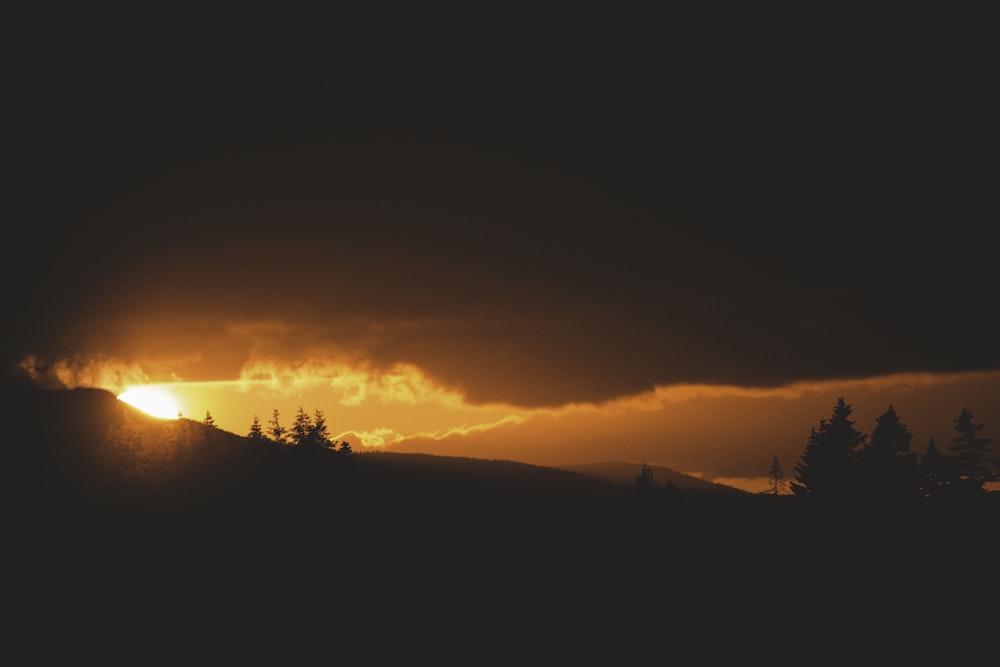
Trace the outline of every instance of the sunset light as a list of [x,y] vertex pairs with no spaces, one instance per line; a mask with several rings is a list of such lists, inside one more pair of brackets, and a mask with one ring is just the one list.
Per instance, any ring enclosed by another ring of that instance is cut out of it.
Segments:
[[805,664],[859,662],[881,656],[960,664],[997,650],[990,557],[1000,552],[1000,273],[988,221],[1000,219],[991,159],[1000,146],[990,90],[992,23],[963,11],[737,11],[574,12],[515,21],[463,12],[464,23],[432,17],[438,36],[409,20],[335,50],[353,34],[322,13],[199,12],[197,20],[140,7],[127,15],[80,10],[61,21],[23,2],[6,37],[18,64],[4,80],[6,141],[2,362],[4,536],[9,651],[43,656],[70,642],[127,656],[216,654],[236,663],[268,656],[343,655],[386,663],[427,655],[507,663],[552,655],[567,664],[663,661],[707,653],[721,664],[787,656]]
[[179,410],[175,401],[167,392],[153,387],[137,387],[128,389],[117,396],[118,399],[155,417],[166,419],[177,419],[179,415]]

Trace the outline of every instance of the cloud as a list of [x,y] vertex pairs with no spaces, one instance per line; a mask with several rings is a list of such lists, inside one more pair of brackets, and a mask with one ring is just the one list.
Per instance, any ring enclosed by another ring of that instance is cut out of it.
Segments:
[[[408,447],[419,432],[441,448],[474,442],[494,453],[570,459],[614,453],[675,464],[709,475],[746,476],[764,445],[790,453],[801,438],[793,429],[755,436],[757,423],[811,423],[826,414],[833,390],[877,404],[892,395],[978,402],[992,385],[967,373],[1000,370],[994,263],[982,249],[982,220],[996,219],[996,199],[977,166],[990,151],[984,105],[908,105],[906,95],[940,86],[922,70],[897,75],[890,89],[863,73],[786,90],[778,75],[763,87],[736,77],[647,87],[643,72],[542,77],[512,71],[501,77],[346,73],[263,80],[174,78],[172,91],[153,80],[135,82],[151,97],[109,85],[51,125],[49,112],[63,107],[59,99],[26,94],[18,204],[3,285],[7,304],[3,361],[44,383],[116,387],[138,382],[173,383],[187,394],[186,414],[212,413],[241,431],[251,412],[329,405],[369,440]],[[524,422],[436,440],[458,425],[496,425],[512,414]],[[732,443],[737,415],[752,446]],[[868,99],[862,115],[835,100]],[[930,414],[934,408],[921,398],[913,411]],[[933,391],[955,386],[955,397]],[[491,437],[519,433],[514,442]]]
[[151,382],[150,377],[140,365],[113,358],[106,358],[101,356],[62,358],[47,361],[32,355],[21,360],[19,368],[26,376],[40,386],[48,388],[60,388],[93,387],[106,389],[117,395],[128,387],[144,385]]
[[519,415],[508,415],[500,419],[489,423],[471,424],[464,424],[437,429],[430,431],[420,431],[409,434],[404,434],[389,428],[380,428],[369,431],[346,431],[336,436],[337,440],[343,439],[352,440],[351,436],[356,436],[364,448],[375,449],[389,449],[406,442],[411,441],[418,447],[427,445],[427,441],[439,441],[455,437],[463,437],[482,433],[509,426],[522,424],[526,419]]
[[348,361],[311,359],[297,363],[256,360],[244,365],[236,382],[245,393],[252,386],[265,389],[276,395],[291,396],[300,395],[307,389],[323,389],[340,405],[346,406],[403,404],[408,405],[432,403],[456,407],[462,404],[462,395],[436,386],[419,368],[409,364],[395,364],[383,370],[364,362],[352,364]]
[[993,397],[1000,391],[1000,373],[902,374],[864,378],[800,382],[774,387],[695,384],[664,385],[603,401],[572,402],[550,407],[525,407],[501,402],[486,404],[468,400],[459,390],[442,385],[415,364],[382,367],[370,362],[318,356],[300,362],[258,359],[245,365],[235,377],[226,380],[192,381],[177,376],[165,384],[151,381],[155,374],[139,363],[101,356],[57,359],[46,363],[36,358],[25,359],[24,367],[33,377],[58,386],[98,386],[117,392],[129,385],[154,384],[170,393],[187,416],[211,413],[220,427],[242,434],[255,414],[270,418],[273,409],[290,416],[300,407],[325,410],[337,440],[349,440],[354,447],[514,460],[545,465],[607,461],[645,461],[711,480],[757,490],[763,488],[772,456],[778,456],[786,475],[791,475],[812,427],[828,416],[837,398],[843,397],[854,406],[857,427],[865,432],[891,403],[914,434],[914,450],[921,451],[931,436],[943,447],[950,443],[953,420],[964,406],[994,431],[1000,420]]

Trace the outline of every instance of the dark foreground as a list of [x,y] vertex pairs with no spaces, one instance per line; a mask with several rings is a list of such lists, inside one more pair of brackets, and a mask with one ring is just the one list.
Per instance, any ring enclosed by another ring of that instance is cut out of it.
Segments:
[[241,457],[241,464],[199,468],[154,480],[79,473],[82,458],[68,466],[20,453],[6,468],[4,564],[8,647],[26,650],[35,664],[85,658],[124,663],[291,663],[618,664],[639,660],[707,664],[769,659],[810,664],[838,664],[863,658],[895,664],[911,658],[951,664],[996,648],[999,509],[995,497],[946,506],[832,508],[813,506],[791,497],[735,496],[724,499],[682,495],[669,503],[639,504],[630,489],[566,475],[551,478],[539,472],[471,461],[469,468],[430,469],[374,456],[335,461],[323,452]]
[[816,512],[758,502],[645,510],[625,502],[534,502],[390,495],[376,500],[334,494],[330,505],[308,496],[275,501],[273,507],[234,512],[233,507],[192,506],[177,515],[140,504],[92,514],[86,508],[16,527],[7,543],[8,604],[17,610],[17,639],[28,639],[39,657],[62,655],[68,642],[79,651],[132,660],[197,658],[216,661],[256,658],[286,663],[327,651],[332,655],[364,653],[375,664],[419,657],[481,663],[520,661],[545,664],[588,656],[603,664],[697,649],[709,664],[735,653],[818,651],[826,658],[853,656],[865,646],[895,653],[957,651],[992,643],[996,623],[997,515],[972,511],[968,515]]

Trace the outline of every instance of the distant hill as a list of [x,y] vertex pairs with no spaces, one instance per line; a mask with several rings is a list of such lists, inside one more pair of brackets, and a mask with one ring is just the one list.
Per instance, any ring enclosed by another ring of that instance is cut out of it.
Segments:
[[[308,475],[309,483],[324,484],[321,474],[302,472],[313,463],[323,468],[329,451],[315,455],[261,446],[245,437],[187,419],[165,420],[150,416],[118,400],[112,393],[100,389],[46,390],[23,388],[8,394],[4,406],[11,410],[10,420],[15,426],[8,453],[51,479],[49,473],[58,471],[58,481],[44,485],[51,489],[86,478],[94,486],[105,487],[119,475],[109,465],[107,441],[110,434],[130,427],[136,434],[128,462],[130,478],[159,479],[184,479],[187,492],[194,492],[193,481],[212,479],[212,485],[238,483],[270,489],[287,484],[302,490],[305,479],[293,484],[286,475]],[[628,498],[641,464],[618,462],[551,467],[506,460],[396,452],[358,452],[352,461],[351,486],[361,497],[386,499],[404,497],[409,504],[421,499],[464,498],[465,502],[487,499],[537,502],[548,496],[559,501],[585,499],[617,502]],[[656,466],[653,473],[661,485],[671,480],[679,490],[733,494],[741,491]],[[178,446],[189,451],[179,456]]]
[[450,492],[463,491],[480,495],[484,494],[507,493],[514,497],[527,497],[552,494],[566,497],[588,495],[610,497],[623,495],[620,486],[612,481],[575,471],[529,464],[516,461],[413,453],[379,452],[359,453],[354,463],[358,470],[377,477],[380,484],[416,491],[432,492],[436,489],[446,489]]
[[[387,644],[420,651],[425,644],[398,643],[400,627],[425,640],[477,640],[461,661],[521,633],[564,631],[567,645],[590,649],[590,637],[612,637],[616,656],[602,662],[627,661],[636,635],[658,641],[664,627],[679,633],[749,627],[760,637],[802,621],[802,603],[789,603],[783,587],[823,610],[829,600],[864,600],[876,590],[882,611],[913,626],[922,621],[928,599],[935,610],[956,605],[954,588],[926,578],[926,553],[945,577],[996,551],[996,504],[902,514],[896,508],[825,513],[798,498],[750,494],[660,467],[652,468],[660,486],[672,481],[680,493],[660,504],[637,501],[633,483],[642,465],[623,461],[551,468],[504,460],[378,452],[343,457],[324,447],[291,447],[258,442],[195,421],[150,419],[101,390],[18,391],[3,396],[5,434],[0,443],[5,475],[3,512],[9,585],[6,598],[48,642],[65,628],[103,639],[110,628],[170,628],[169,638],[157,634],[141,651],[175,641],[178,614],[193,627],[210,629],[233,646],[257,650],[256,636],[273,636],[277,623],[284,623],[293,648],[309,630],[335,648],[349,647],[355,626],[375,625]],[[990,589],[971,586],[957,604],[971,609]],[[503,630],[480,646],[476,632]],[[553,659],[563,662],[564,646]]]
[[[641,472],[642,463],[612,461],[583,464],[560,465],[555,467],[560,469],[579,473],[596,478],[630,486],[634,486],[636,476]],[[654,480],[661,486],[671,482],[680,490],[707,492],[716,492],[724,494],[749,495],[749,492],[729,486],[704,480],[694,476],[678,472],[666,467],[649,465],[654,475]]]
[[404,514],[423,508],[448,515],[467,510],[494,512],[519,507],[564,506],[581,502],[619,505],[630,500],[629,490],[611,481],[572,471],[510,461],[411,453],[359,452],[346,461],[327,448],[309,450],[260,442],[188,419],[166,420],[149,416],[101,389],[62,390],[21,388],[6,394],[7,423],[12,425],[3,452],[11,468],[20,471],[17,483],[25,497],[33,497],[32,509],[48,507],[60,513],[66,507],[101,507],[102,516],[114,516],[155,505],[157,515],[190,522],[209,515],[237,521],[254,520],[260,512],[275,517],[293,507],[295,518],[322,513],[327,505],[362,513],[390,507]]

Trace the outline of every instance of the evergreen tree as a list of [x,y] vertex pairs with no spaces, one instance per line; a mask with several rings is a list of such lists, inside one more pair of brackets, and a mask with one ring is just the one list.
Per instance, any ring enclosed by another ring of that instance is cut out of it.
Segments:
[[266,437],[264,434],[262,426],[259,418],[255,413],[247,437],[251,440],[259,442],[264,440]]
[[864,444],[858,456],[857,465],[857,479],[860,491],[869,498],[886,501],[895,501],[917,497],[919,490],[918,464],[916,454],[911,451],[912,435],[900,419],[891,403],[885,412],[878,417],[868,443]]
[[657,483],[654,477],[653,470],[644,462],[639,473],[635,478],[635,490],[637,498],[641,501],[647,501],[651,499],[655,493],[657,488]]
[[954,420],[955,430],[959,433],[953,439],[953,443],[949,448],[954,460],[954,475],[950,481],[955,485],[955,492],[962,496],[977,496],[986,492],[985,484],[1000,480],[994,466],[1000,465],[1000,459],[992,456],[992,451],[989,445],[993,439],[981,437],[978,433],[984,428],[984,424],[975,424],[971,412],[964,407],[959,417]]
[[345,440],[340,442],[337,453],[345,457],[353,457],[354,453],[350,444],[348,441]]
[[308,436],[308,442],[313,445],[332,448],[334,444],[330,441],[328,427],[326,423],[324,412],[318,409],[314,411],[314,413]]
[[299,406],[296,416],[290,431],[290,438],[293,445],[301,446],[308,444],[311,431],[313,427],[311,417],[304,411],[304,407]]
[[785,479],[784,472],[780,466],[778,457],[776,455],[772,457],[772,464],[768,472],[770,480],[770,488],[769,493],[773,495],[779,495],[785,487],[787,483]]
[[271,418],[269,421],[269,425],[268,434],[271,440],[277,444],[286,444],[287,440],[287,430],[280,424],[279,417],[279,409],[273,409]]
[[796,468],[796,482],[791,485],[795,495],[808,495],[826,498],[841,498],[851,495],[855,487],[854,479],[857,448],[864,443],[866,436],[854,428],[854,422],[850,418],[853,408],[840,397],[836,403],[830,419],[821,419],[818,429],[813,426],[805,449]]
[[206,411],[202,424],[206,427],[202,432],[203,446],[199,456],[206,458],[211,459],[218,455],[218,446],[216,428],[216,424],[213,417],[209,411]]

